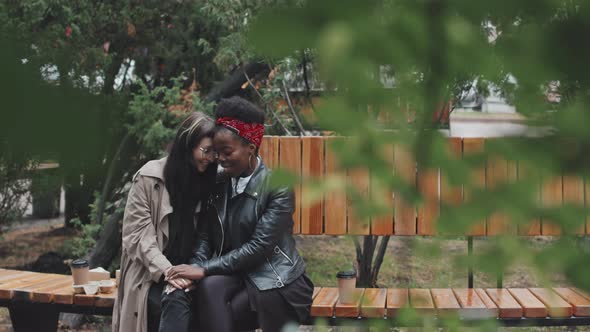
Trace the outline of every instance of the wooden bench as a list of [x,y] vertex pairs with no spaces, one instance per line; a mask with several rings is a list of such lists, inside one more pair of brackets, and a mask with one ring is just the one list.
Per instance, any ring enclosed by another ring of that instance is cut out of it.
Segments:
[[108,294],[86,295],[73,293],[72,284],[72,277],[68,275],[51,274],[12,270],[0,269],[0,306],[9,308],[11,320],[15,331],[56,331],[60,312],[78,313],[94,315],[112,315],[112,310],[116,296],[116,291]]
[[[357,300],[351,304],[343,304],[339,302],[338,289],[329,287],[315,287],[311,312],[313,320],[326,319],[331,324],[336,325],[349,323],[353,320],[380,320],[398,326],[408,326],[421,325],[421,321],[402,321],[398,319],[402,310],[412,308],[424,317],[429,317],[435,321],[445,317],[455,316],[467,324],[485,319],[496,320],[501,324],[507,326],[527,326],[590,325],[590,295],[576,288],[520,288],[498,289],[441,288],[437,289],[361,288],[357,289]],[[56,331],[59,312],[66,312],[96,315],[111,315],[116,293],[89,295],[73,294],[71,276],[0,269],[0,306],[8,307],[15,331]]]
[[[394,192],[381,190],[374,182],[368,169],[340,169],[328,146],[331,141],[346,138],[320,137],[282,137],[268,136],[262,141],[261,154],[266,164],[273,169],[284,168],[304,179],[324,179],[330,177],[340,177],[357,188],[364,197],[382,197],[392,213],[369,220],[361,220],[355,215],[350,196],[343,192],[326,193],[320,200],[311,205],[302,204],[310,194],[304,185],[297,183],[294,188],[297,197],[294,215],[294,233],[305,235],[370,235],[437,236],[437,220],[446,207],[470,203],[472,194],[468,188],[460,185],[451,186],[439,169],[425,169],[416,163],[402,146],[387,145],[383,154],[391,165],[391,171],[399,174],[418,191],[423,194],[423,204],[414,207]],[[502,289],[500,281],[497,289],[474,289],[471,270],[467,287],[462,289],[359,289],[359,301],[353,305],[338,304],[338,291],[333,288],[316,288],[312,312],[314,318],[325,318],[334,324],[361,318],[383,320],[396,324],[404,323],[396,318],[401,309],[408,305],[420,313],[430,315],[436,319],[448,315],[455,315],[466,322],[490,317],[505,325],[589,325],[590,298],[579,290],[566,288],[544,289]],[[32,324],[38,332],[41,326],[48,330],[54,329],[59,311],[103,315],[111,315],[115,293],[95,296],[72,295],[71,277],[37,273],[0,270],[0,304],[9,307],[14,326],[17,330],[24,330]],[[505,215],[496,212],[463,234],[471,242],[473,236],[491,236],[501,234],[530,236],[537,235],[560,235],[563,231],[549,220],[540,217],[517,225]],[[583,178],[558,176],[539,183],[538,203],[553,206],[571,203],[586,205],[590,195],[586,194]],[[525,164],[491,157],[482,168],[473,170],[472,180],[484,190],[528,176]],[[466,158],[485,149],[485,139],[469,139],[451,138],[447,140],[447,148],[457,159]],[[584,220],[574,234],[587,235],[590,230],[590,221]]]

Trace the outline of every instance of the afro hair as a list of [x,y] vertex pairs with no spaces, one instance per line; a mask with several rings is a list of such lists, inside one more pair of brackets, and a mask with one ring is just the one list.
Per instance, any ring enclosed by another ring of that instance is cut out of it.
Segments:
[[215,118],[218,119],[224,117],[229,117],[240,120],[246,123],[255,123],[264,124],[265,120],[265,114],[258,106],[240,97],[235,96],[227,99],[222,99],[218,104],[215,111]]

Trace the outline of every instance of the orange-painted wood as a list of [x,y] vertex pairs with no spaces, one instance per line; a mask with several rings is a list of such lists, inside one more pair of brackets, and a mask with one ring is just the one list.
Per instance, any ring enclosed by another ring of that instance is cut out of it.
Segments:
[[381,288],[366,288],[364,294],[363,299],[361,303],[361,316],[364,317],[383,318],[386,314],[386,307],[387,289]]
[[293,215],[294,225],[294,233],[297,234],[301,232],[301,188],[300,179],[302,174],[301,155],[301,141],[299,137],[281,137],[279,140],[279,167],[288,171],[296,177],[296,180],[293,188],[295,195],[295,206]]
[[[302,175],[304,180],[314,180],[318,181],[322,179],[324,174],[324,140],[320,137],[302,137]],[[313,197],[309,187],[303,186],[302,191],[301,231],[304,234],[323,234],[323,201],[322,197]],[[315,201],[310,198],[317,198]]]
[[387,316],[391,318],[396,317],[401,309],[405,307],[409,307],[409,293],[408,289],[395,289],[391,288],[387,290],[387,298],[386,302],[387,310]]
[[[470,185],[468,184],[464,185],[464,189],[463,194],[464,204],[470,204],[472,197],[472,191],[476,189],[483,190],[486,184],[486,168],[485,165],[480,168],[474,169],[471,175]],[[484,152],[484,140],[479,138],[463,138],[463,154],[464,158]],[[468,235],[479,236],[485,235],[486,231],[486,220],[482,220],[480,221],[475,221],[473,227],[468,231]]]
[[541,318],[547,316],[547,309],[544,304],[535,297],[528,289],[524,288],[510,288],[509,291],[521,306],[522,306],[523,310],[524,317],[531,318]]
[[521,318],[523,315],[523,309],[518,302],[514,298],[507,289],[486,289],[486,293],[499,309],[499,318]]
[[[396,235],[416,235],[416,207],[405,200],[400,193],[395,193],[394,206],[394,231]],[[398,144],[394,148],[394,168],[395,174],[405,181],[408,186],[415,186],[416,176],[416,163],[406,147]]]
[[553,292],[554,291],[573,307],[573,315],[579,317],[590,317],[590,300],[573,290],[569,288],[553,288]]

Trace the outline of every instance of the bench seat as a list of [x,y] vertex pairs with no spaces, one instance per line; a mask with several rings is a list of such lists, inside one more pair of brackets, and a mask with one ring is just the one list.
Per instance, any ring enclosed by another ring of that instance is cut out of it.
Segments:
[[[347,324],[354,320],[386,320],[395,325],[412,323],[398,321],[400,313],[404,308],[411,307],[420,314],[436,320],[443,317],[455,316],[468,324],[484,319],[495,319],[501,324],[507,326],[537,326],[590,325],[590,295],[576,288],[505,288],[501,289],[435,288],[431,289],[421,288],[379,288],[358,288],[356,302],[349,304],[339,303],[338,289],[333,287],[315,287],[313,295],[312,320],[324,319],[335,325]],[[13,325],[16,331],[56,331],[59,312],[82,313],[96,315],[111,315],[116,293],[91,295],[73,294],[71,276],[4,269],[0,269],[0,305],[9,308]]]

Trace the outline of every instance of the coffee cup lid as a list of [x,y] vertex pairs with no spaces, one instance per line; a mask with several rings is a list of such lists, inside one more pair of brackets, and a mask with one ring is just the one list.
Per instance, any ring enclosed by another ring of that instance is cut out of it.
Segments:
[[89,266],[88,262],[84,259],[77,259],[71,262],[71,267],[76,268],[80,268],[87,267]]
[[349,279],[356,278],[356,272],[351,270],[352,271],[339,271],[336,276],[337,278],[344,279]]

